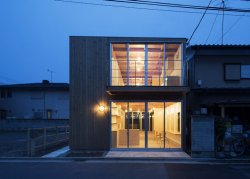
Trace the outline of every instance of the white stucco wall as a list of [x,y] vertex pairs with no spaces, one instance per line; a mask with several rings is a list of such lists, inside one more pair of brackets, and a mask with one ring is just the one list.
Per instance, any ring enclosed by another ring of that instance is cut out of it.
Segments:
[[0,109],[3,110],[7,110],[7,115],[8,117],[19,118],[33,118],[34,116],[34,112],[38,112],[42,113],[42,116],[45,120],[47,117],[47,111],[48,109],[52,110],[52,118],[57,119],[69,119],[69,92],[67,91],[51,90],[47,89],[45,92],[41,91],[28,90],[21,89],[23,90],[17,89],[12,89],[12,97],[10,98],[0,98]]

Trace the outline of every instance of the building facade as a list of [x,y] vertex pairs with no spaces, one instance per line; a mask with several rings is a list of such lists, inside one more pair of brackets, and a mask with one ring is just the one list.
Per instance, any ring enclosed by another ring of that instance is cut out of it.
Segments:
[[70,120],[71,132],[70,149],[73,151],[103,151],[115,149],[127,149],[132,150],[136,149],[181,150],[185,150],[186,136],[186,101],[185,96],[189,89],[186,82],[186,63],[185,59],[186,39],[178,38],[148,38],[126,37],[95,37],[73,36],[70,39]]
[[9,118],[18,119],[69,119],[69,85],[66,83],[50,83],[46,80],[44,80],[43,83],[20,84],[6,85],[0,85],[0,114],[1,112],[0,118],[3,119]]
[[243,123],[244,127],[250,129],[250,123],[249,119],[250,113],[250,45],[198,45],[196,46],[192,46],[187,49],[188,59],[188,64],[189,80],[190,92],[188,96],[188,108],[189,114],[207,114],[232,119],[237,118]]

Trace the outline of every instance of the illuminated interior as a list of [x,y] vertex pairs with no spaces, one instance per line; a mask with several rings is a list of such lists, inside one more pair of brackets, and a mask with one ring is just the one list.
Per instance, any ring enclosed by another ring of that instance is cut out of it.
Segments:
[[[112,148],[181,148],[181,102],[147,102],[147,111],[146,108],[146,102],[112,102]],[[149,112],[148,113],[147,118],[145,115],[145,111]]]
[[182,44],[165,44],[161,43],[157,44],[112,44],[112,82],[112,86],[183,86],[183,77],[182,54]]

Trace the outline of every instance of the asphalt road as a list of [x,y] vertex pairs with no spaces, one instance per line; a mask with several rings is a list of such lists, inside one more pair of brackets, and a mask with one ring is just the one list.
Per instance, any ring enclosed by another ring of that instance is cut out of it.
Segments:
[[209,164],[181,163],[159,163],[147,161],[139,162],[132,161],[130,162],[100,161],[102,162],[94,161],[21,161],[6,161],[0,160],[0,179],[16,178],[19,179],[25,178],[26,179],[32,178],[33,179],[45,179],[51,178],[55,179],[74,178],[72,179],[85,178],[91,179],[100,178],[109,178],[107,179],[116,178],[123,179],[141,178],[145,179],[150,178],[158,179],[162,178],[187,179],[215,179],[219,178],[234,179],[232,178],[239,179],[250,178],[250,164],[217,164],[213,163]]

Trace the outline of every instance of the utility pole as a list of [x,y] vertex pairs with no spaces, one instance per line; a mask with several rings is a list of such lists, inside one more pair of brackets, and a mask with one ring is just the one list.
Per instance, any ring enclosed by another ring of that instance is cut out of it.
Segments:
[[54,73],[56,72],[49,69],[47,69],[47,72],[49,72],[51,76],[51,81],[50,81],[52,84],[53,73]]
[[224,38],[224,16],[225,4],[224,0],[222,0],[223,9],[222,13],[223,11],[222,18],[222,44],[223,46]]

